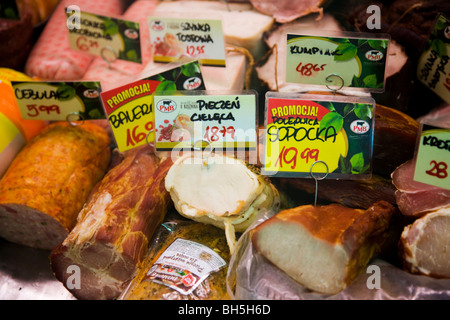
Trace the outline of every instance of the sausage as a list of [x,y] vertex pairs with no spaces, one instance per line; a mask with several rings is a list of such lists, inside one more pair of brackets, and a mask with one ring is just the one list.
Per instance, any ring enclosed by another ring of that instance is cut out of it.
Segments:
[[12,242],[40,249],[50,250],[63,241],[75,224],[77,216],[92,189],[105,173],[110,159],[110,140],[105,130],[96,125],[86,122],[77,126],[73,126],[65,122],[57,122],[46,127],[26,145],[16,156],[0,181],[0,236]]
[[[164,180],[167,172],[172,163],[171,158],[160,161],[148,146],[144,145],[124,152],[122,161],[111,169],[96,187],[89,199],[79,214],[77,225],[63,242],[51,252],[50,257],[51,266],[56,278],[78,299],[100,300],[115,299],[123,290],[125,286],[135,275],[137,268],[148,248],[150,240],[154,232],[163,220],[170,204],[170,197],[164,186]],[[72,272],[70,271],[75,265],[80,269],[80,286],[74,285],[71,281]]]

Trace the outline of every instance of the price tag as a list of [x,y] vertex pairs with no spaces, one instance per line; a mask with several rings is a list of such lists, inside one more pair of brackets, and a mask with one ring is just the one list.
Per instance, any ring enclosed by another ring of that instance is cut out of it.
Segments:
[[[67,120],[70,115],[74,114],[85,120],[94,119],[105,119],[102,103],[100,96],[101,89],[100,82],[91,81],[83,82],[53,82],[31,81],[11,81],[15,96],[23,119],[35,119],[53,121]],[[75,116],[73,120],[78,120]]]
[[414,176],[414,180],[420,182],[447,189],[450,189],[450,179],[449,175],[450,169],[450,128],[444,128],[426,124],[422,124],[420,139],[416,148],[416,162]]
[[173,62],[186,55],[199,60],[204,65],[225,67],[225,54],[224,39],[221,20],[209,20],[160,17],[149,17],[150,39],[152,44],[155,49],[153,57],[155,62]]
[[19,20],[21,19],[19,10],[17,5],[17,1],[15,0],[2,0],[0,4],[0,18],[15,20]]
[[444,100],[450,104],[450,65],[449,61],[450,51],[450,21],[440,14],[437,19],[433,30],[430,36],[425,49],[419,60],[417,71],[417,76],[420,81]]
[[142,59],[140,39],[140,28],[139,23],[131,21],[123,20],[94,14],[81,11],[81,12],[66,9],[66,13],[68,18],[75,14],[80,16],[80,23],[76,26],[68,28],[70,45],[71,49],[84,52],[101,57],[107,61],[112,62],[118,59],[130,61],[138,63],[142,63]]
[[[286,33],[287,47],[286,67],[285,71],[286,82],[323,86],[336,85],[340,87],[349,87],[362,88],[366,91],[376,92],[384,91],[385,81],[385,70],[389,37],[376,38],[372,35],[368,38],[363,38],[364,34],[356,36],[352,33],[344,33],[347,37],[337,36],[330,37],[315,35],[302,35]],[[330,77],[335,74],[342,80],[336,84]]]
[[266,175],[289,177],[311,177],[311,173],[323,173],[329,178],[361,179],[370,178],[372,171],[372,153],[374,125],[373,117],[375,103],[372,98],[365,98],[300,94],[293,94],[268,92],[266,96],[265,131],[265,145],[264,164],[261,172]]
[[153,142],[155,138],[154,118],[155,120],[153,93],[158,92],[162,93],[167,90],[185,90],[204,89],[204,84],[198,61],[193,61],[167,70],[163,72],[149,77],[102,93],[101,98],[103,101],[103,105],[113,132],[119,151],[125,151],[147,143]]
[[155,95],[155,112],[156,148],[160,150],[184,149],[191,150],[195,147],[196,142],[201,141],[210,144],[212,148],[222,148],[228,150],[250,150],[256,148],[256,94],[251,91],[234,94],[216,95],[206,93],[198,95]]

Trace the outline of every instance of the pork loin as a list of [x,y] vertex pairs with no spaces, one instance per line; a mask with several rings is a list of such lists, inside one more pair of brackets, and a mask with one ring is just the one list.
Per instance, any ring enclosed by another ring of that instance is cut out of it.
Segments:
[[282,211],[262,223],[252,230],[250,236],[255,250],[303,286],[317,292],[329,294],[336,294],[348,286],[368,263],[370,259],[382,251],[387,243],[391,241],[391,236],[388,231],[392,220],[397,213],[395,206],[383,201],[378,201],[366,210],[348,208],[339,204],[333,204],[322,206],[305,205]]
[[400,255],[403,260],[404,268],[410,272],[420,274],[441,278],[450,278],[450,205],[429,213],[420,218],[416,219],[412,224],[406,227],[403,232],[399,243],[400,251]]
[[[128,282],[134,277],[137,266],[141,261],[148,248],[150,239],[158,226],[162,221],[170,204],[170,198],[164,187],[164,181],[166,174],[172,163],[171,159],[160,160],[147,145],[126,151],[122,161],[109,171],[104,178],[96,187],[88,201],[80,212],[77,224],[68,236],[50,255],[51,267],[57,279],[62,282],[71,293],[79,299],[115,299],[122,292]],[[68,282],[72,274],[69,270],[69,266],[78,266],[80,270],[80,286],[75,286]]]
[[110,159],[110,140],[107,132],[102,128],[89,122],[73,126],[66,122],[57,122],[46,127],[23,148],[14,159],[0,182],[0,236],[12,242],[32,247],[48,250],[54,249],[68,234],[75,225],[78,214],[96,183],[105,175]]

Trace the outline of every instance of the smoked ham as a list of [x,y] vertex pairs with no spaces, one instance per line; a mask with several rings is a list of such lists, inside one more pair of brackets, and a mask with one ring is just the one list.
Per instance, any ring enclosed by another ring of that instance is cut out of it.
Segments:
[[[172,163],[170,158],[160,160],[149,146],[145,145],[125,152],[122,161],[111,169],[93,191],[90,197],[79,214],[77,224],[65,240],[51,252],[50,258],[52,269],[57,279],[63,283],[73,295],[79,299],[93,299],[97,300],[114,299],[123,291],[126,285],[135,275],[138,266],[148,249],[151,237],[158,226],[162,221],[170,204],[170,198],[164,187],[164,181],[166,174]],[[80,286],[68,286],[68,280],[72,274],[67,271],[69,266],[78,266],[80,271]]]
[[383,201],[378,201],[366,210],[348,208],[338,204],[333,204],[322,206],[305,205],[290,209],[284,210],[260,224],[251,231],[250,236],[256,251],[303,286],[318,293],[335,294],[341,291],[351,283],[373,257],[381,252],[391,240],[389,230],[391,222],[397,213],[395,206]]
[[110,140],[106,131],[97,125],[86,122],[73,126],[66,122],[57,122],[46,127],[23,148],[14,159],[0,182],[0,236],[12,242],[36,248],[50,250],[54,248],[65,238],[75,225],[78,214],[88,197],[90,192],[94,186],[104,175],[110,160]]
[[404,268],[413,273],[426,275],[441,278],[450,278],[450,205],[426,214],[422,217],[417,219],[410,225],[406,227],[403,232],[399,243],[400,249],[400,254],[403,260]]

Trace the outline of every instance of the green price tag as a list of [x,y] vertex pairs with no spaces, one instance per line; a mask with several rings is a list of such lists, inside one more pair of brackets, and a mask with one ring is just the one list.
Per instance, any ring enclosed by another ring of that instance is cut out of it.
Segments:
[[[385,82],[385,70],[389,38],[334,37],[330,37],[311,35],[300,35],[287,33],[286,37],[287,43],[286,72],[286,82],[313,85],[347,87],[363,88],[367,91],[378,92],[384,90]],[[336,83],[336,79],[341,80]]]
[[66,13],[68,18],[75,14],[80,16],[78,27],[74,27],[68,28],[70,47],[71,49],[84,52],[101,57],[108,62],[112,62],[118,59],[139,63],[142,63],[142,57],[140,39],[140,28],[139,23],[94,14],[81,11],[81,12],[72,11],[66,9]]
[[23,119],[35,119],[52,121],[73,120],[106,119],[100,95],[101,89],[100,82],[91,81],[81,82],[55,82],[33,81],[12,81],[13,90]]
[[447,189],[450,189],[450,178],[449,174],[450,168],[450,128],[441,128],[436,126],[432,126],[427,124],[423,124],[419,142],[416,148],[416,162],[414,176],[414,180],[420,182]]
[[270,92],[266,94],[265,134],[265,144],[264,165],[261,172],[266,175],[288,177],[311,177],[311,172],[320,173],[329,178],[360,179],[369,178],[372,173],[372,157],[374,125],[373,113],[375,104],[373,99],[365,98],[300,94],[293,94]]
[[449,61],[450,51],[450,21],[440,14],[437,19],[433,30],[430,36],[425,49],[419,60],[417,71],[417,76],[420,81],[444,100],[450,104],[450,65]]

